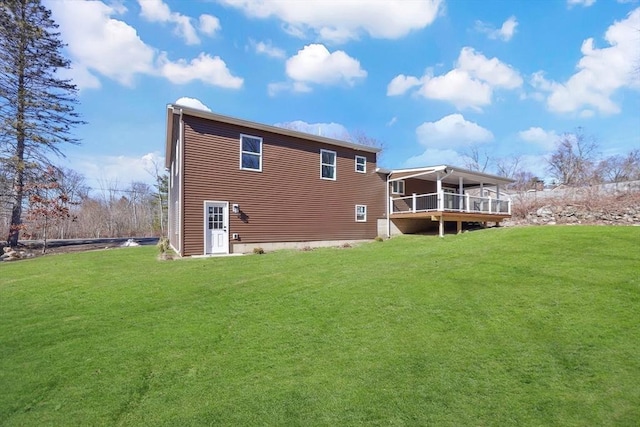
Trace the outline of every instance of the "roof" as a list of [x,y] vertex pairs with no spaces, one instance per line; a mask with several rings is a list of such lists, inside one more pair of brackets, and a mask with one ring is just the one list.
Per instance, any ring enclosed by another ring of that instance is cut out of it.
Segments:
[[187,115],[213,121],[242,126],[248,128],[292,137],[315,142],[362,151],[373,153],[381,152],[380,148],[363,145],[298,131],[259,123],[233,117],[218,114],[188,107],[176,104],[167,104],[167,127],[166,144],[165,167],[170,167],[171,161],[171,139],[173,122],[172,118],[174,114],[178,114]]
[[418,168],[403,169],[381,170],[381,172],[389,174],[389,180],[392,181],[403,179],[412,178],[428,180],[435,180],[432,174],[440,172],[446,176],[442,179],[443,183],[458,185],[461,176],[465,184],[476,185],[485,184],[502,185],[506,185],[515,181],[511,179],[490,174],[470,170],[449,165],[440,165]]

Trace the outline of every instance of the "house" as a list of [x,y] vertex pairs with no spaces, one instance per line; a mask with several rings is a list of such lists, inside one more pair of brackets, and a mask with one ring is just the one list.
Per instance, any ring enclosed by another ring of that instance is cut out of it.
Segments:
[[[253,122],[177,105],[167,105],[166,167],[169,173],[169,213],[168,238],[173,249],[182,256],[210,255],[249,252],[258,247],[270,249],[339,244],[425,230],[435,224],[443,235],[445,222],[456,222],[459,230],[463,221],[499,222],[510,215],[510,200],[500,200],[499,186],[511,182],[503,178],[444,166],[415,169],[388,170],[377,167],[378,148],[366,146]],[[496,197],[486,197],[484,188],[497,188]]]
[[379,149],[277,127],[260,124],[176,105],[168,105],[167,112],[166,166],[169,172],[169,219],[168,236],[174,251],[184,256],[251,252],[255,247],[284,248],[326,242],[369,240],[378,236],[377,221],[385,216],[385,175],[376,171],[376,159]]

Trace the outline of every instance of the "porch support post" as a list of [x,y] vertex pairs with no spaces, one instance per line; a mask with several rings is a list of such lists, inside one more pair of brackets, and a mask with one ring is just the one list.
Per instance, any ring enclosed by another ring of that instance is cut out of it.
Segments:
[[457,234],[463,233],[462,232],[462,221],[457,221]]
[[466,210],[467,212],[471,212],[470,203],[470,197],[468,193],[467,192],[465,199],[466,199],[465,204],[466,202]]
[[459,194],[458,199],[459,207],[459,211],[463,211],[464,210],[463,201],[464,201],[462,197],[464,192],[463,180],[463,176],[459,176]]
[[412,196],[412,212],[415,213],[416,213],[416,193],[413,193]]
[[439,237],[444,237],[444,220],[442,214],[439,219]]
[[443,200],[442,187],[442,183],[441,179],[442,179],[440,172],[437,175],[437,182],[436,180],[437,188],[436,187],[437,195],[437,210],[439,211],[443,211]]

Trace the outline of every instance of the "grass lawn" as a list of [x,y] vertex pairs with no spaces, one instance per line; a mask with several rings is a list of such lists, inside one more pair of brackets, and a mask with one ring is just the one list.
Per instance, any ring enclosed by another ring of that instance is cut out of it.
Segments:
[[286,251],[239,257],[157,261],[154,247],[138,247],[51,256],[0,265],[0,426],[122,425],[173,426],[230,425],[496,425],[640,426],[640,227],[546,227],[492,229],[441,238],[426,236],[406,236],[347,249],[318,249],[310,252]]

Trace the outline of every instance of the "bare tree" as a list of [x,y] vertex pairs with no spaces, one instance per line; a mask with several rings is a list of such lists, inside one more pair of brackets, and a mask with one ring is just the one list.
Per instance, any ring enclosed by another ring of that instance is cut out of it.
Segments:
[[498,175],[508,178],[513,179],[515,176],[521,169],[520,165],[521,161],[521,157],[515,155],[510,157],[498,159],[496,162],[496,170]]
[[463,154],[465,163],[464,166],[468,169],[474,171],[481,172],[485,172],[490,164],[491,160],[486,151],[481,152],[478,146],[474,145],[475,146],[470,147],[468,151]]
[[612,156],[605,159],[600,162],[597,169],[599,174],[605,182],[620,182],[636,180],[640,180],[640,149],[636,149],[630,151],[626,156],[620,155]]
[[58,180],[59,171],[52,167],[48,167],[42,174],[40,180],[26,187],[25,191],[28,195],[29,206],[26,215],[28,222],[24,227],[37,234],[43,241],[42,254],[46,252],[48,239],[52,230],[61,222],[71,218],[70,207],[71,203],[68,196],[61,187]]
[[168,219],[168,199],[169,177],[167,173],[160,173],[160,168],[156,161],[152,161],[153,169],[146,171],[155,178],[156,198],[155,202],[156,210],[156,215],[154,221],[154,231],[159,231],[161,236],[165,236],[165,230]]
[[557,143],[557,147],[548,160],[548,171],[560,184],[573,185],[573,186],[590,184],[597,180],[596,164],[598,145],[593,137],[585,135],[582,128],[578,128],[574,133],[566,133],[562,135]]

